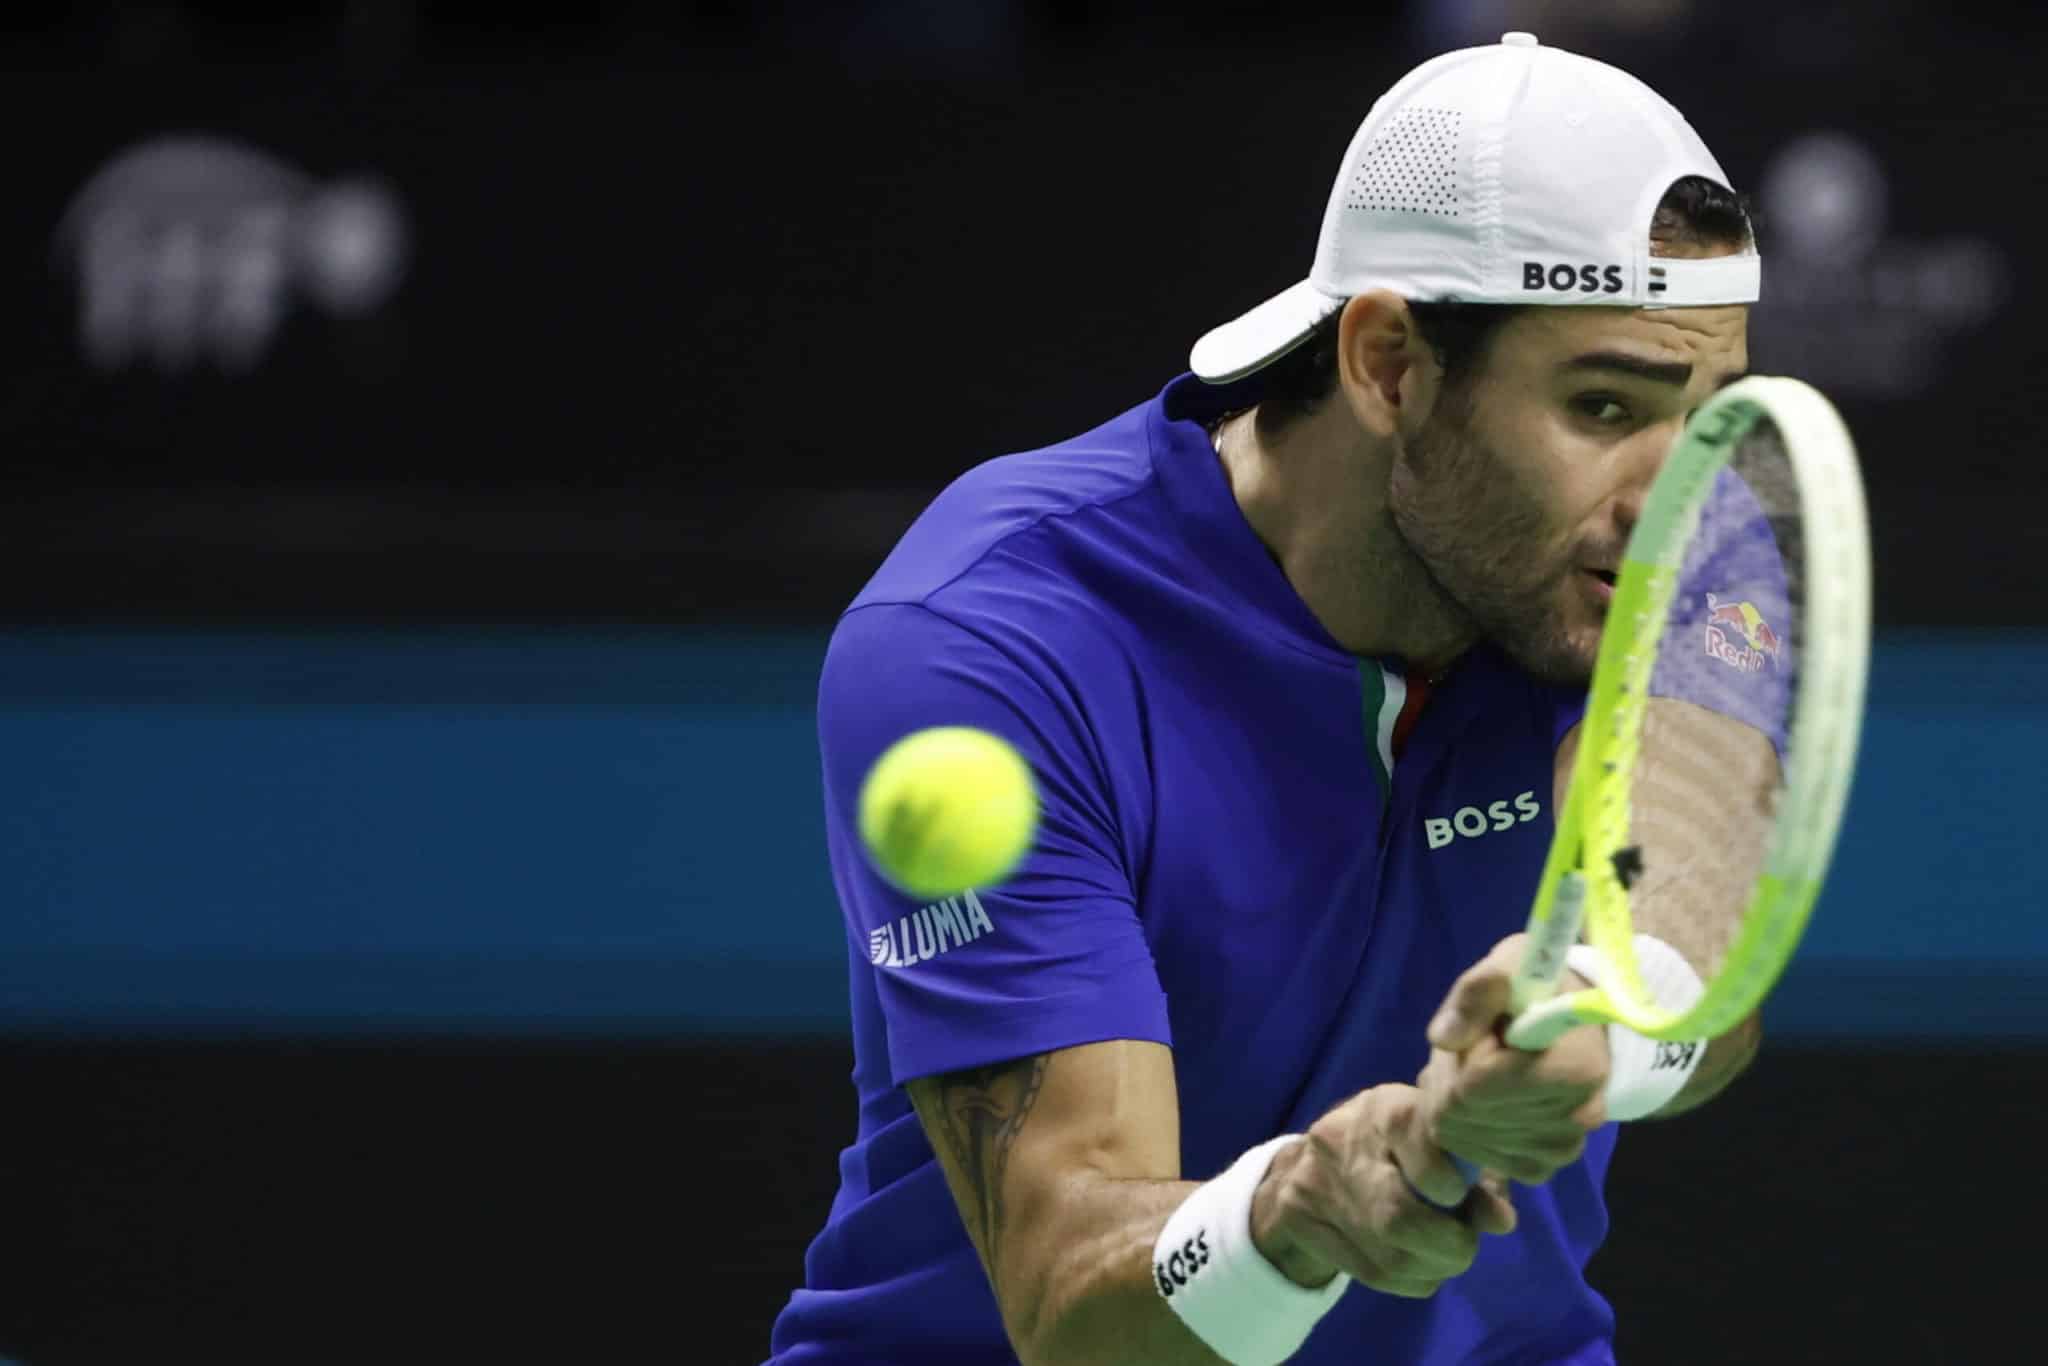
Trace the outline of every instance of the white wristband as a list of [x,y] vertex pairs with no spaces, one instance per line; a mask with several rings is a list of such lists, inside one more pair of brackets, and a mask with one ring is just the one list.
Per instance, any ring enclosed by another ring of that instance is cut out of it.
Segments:
[[[1606,1093],[1607,1118],[1617,1121],[1640,1119],[1659,1110],[1683,1089],[1707,1049],[1704,1041],[1666,1042],[1649,1039],[1617,1023],[1606,1027],[1611,1061]],[[1675,1011],[1689,1009],[1704,992],[1704,983],[1678,950],[1654,936],[1639,934],[1632,940],[1640,975],[1650,996],[1661,1007]],[[1605,959],[1594,947],[1575,944],[1567,953],[1566,966],[1599,987],[1609,970]]]
[[1154,1248],[1155,1284],[1174,1312],[1213,1351],[1235,1366],[1274,1366],[1293,1354],[1349,1285],[1349,1277],[1339,1272],[1326,1286],[1310,1290],[1295,1283],[1273,1266],[1253,1243],[1250,1226],[1253,1197],[1276,1152],[1301,1140],[1301,1135],[1285,1135],[1248,1150],[1229,1169],[1193,1191],[1168,1220]]

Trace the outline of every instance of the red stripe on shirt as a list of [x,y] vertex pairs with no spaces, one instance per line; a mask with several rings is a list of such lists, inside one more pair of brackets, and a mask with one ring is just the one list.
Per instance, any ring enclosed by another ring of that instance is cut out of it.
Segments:
[[1422,672],[1411,668],[1405,672],[1406,693],[1403,704],[1392,730],[1390,747],[1395,760],[1399,759],[1427,701],[1431,690],[1430,682]]

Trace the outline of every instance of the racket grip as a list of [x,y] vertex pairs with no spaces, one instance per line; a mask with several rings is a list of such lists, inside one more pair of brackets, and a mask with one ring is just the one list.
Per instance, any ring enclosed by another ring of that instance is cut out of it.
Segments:
[[[1446,1157],[1452,1162],[1464,1179],[1467,1191],[1479,1182],[1480,1168],[1455,1154],[1445,1153]],[[1463,1197],[1457,1202],[1447,1205],[1437,1202],[1424,1193],[1410,1181],[1409,1188],[1416,1197],[1433,1208],[1449,1213],[1455,1213],[1462,1203]]]

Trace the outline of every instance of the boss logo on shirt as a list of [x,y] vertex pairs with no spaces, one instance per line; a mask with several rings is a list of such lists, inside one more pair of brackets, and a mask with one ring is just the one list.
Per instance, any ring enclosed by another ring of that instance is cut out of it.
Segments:
[[1433,850],[1449,845],[1459,838],[1476,838],[1535,819],[1542,812],[1534,790],[1518,793],[1514,798],[1491,801],[1484,809],[1477,806],[1463,806],[1447,818],[1425,818],[1424,825],[1428,847]]
[[1571,264],[1524,261],[1523,266],[1523,289],[1540,290],[1574,291],[1582,293],[1620,293],[1625,285],[1621,265]]
[[1162,1296],[1171,1298],[1179,1287],[1184,1287],[1195,1273],[1209,1263],[1211,1255],[1206,1239],[1206,1230],[1201,1230],[1164,1259],[1155,1259],[1155,1277]]
[[970,890],[962,895],[929,905],[910,915],[871,931],[869,939],[871,961],[875,966],[899,968],[926,961],[994,930],[992,921],[974,893]]

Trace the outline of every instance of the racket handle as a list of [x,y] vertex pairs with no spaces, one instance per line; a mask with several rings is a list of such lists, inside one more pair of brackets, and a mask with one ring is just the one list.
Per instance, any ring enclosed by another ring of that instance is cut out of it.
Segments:
[[1529,948],[1511,984],[1510,1015],[1517,1016],[1554,995],[1565,971],[1567,953],[1578,940],[1586,914],[1587,883],[1583,874],[1575,870],[1561,874],[1555,884],[1549,914],[1531,927]]
[[[1464,1180],[1467,1192],[1479,1182],[1480,1168],[1455,1154],[1445,1153],[1446,1157],[1454,1164]],[[1416,1197],[1433,1208],[1449,1213],[1456,1213],[1462,1203],[1463,1197],[1451,1204],[1441,1204],[1431,1198],[1409,1181],[1409,1188]]]
[[[1563,975],[1567,953],[1577,941],[1585,918],[1587,887],[1585,876],[1574,869],[1561,874],[1556,881],[1549,913],[1532,926],[1532,942],[1511,985],[1511,1016],[1518,1017],[1552,998]],[[1464,1179],[1467,1191],[1479,1181],[1480,1168],[1453,1153],[1445,1153]],[[1425,1195],[1409,1181],[1409,1189],[1426,1204],[1449,1213],[1458,1206],[1442,1205]],[[1565,1026],[1561,1023],[1539,1043],[1522,1045],[1534,1049],[1545,1047]]]

